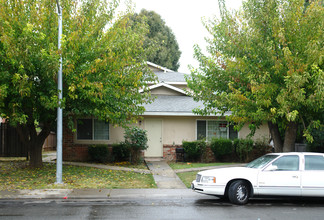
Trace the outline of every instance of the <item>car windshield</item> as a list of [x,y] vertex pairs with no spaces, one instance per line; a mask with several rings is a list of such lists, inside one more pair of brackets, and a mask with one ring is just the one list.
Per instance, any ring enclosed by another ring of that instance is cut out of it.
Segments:
[[271,154],[269,155],[265,155],[261,157],[254,160],[246,165],[246,167],[251,168],[262,168],[266,165],[271,161],[280,155],[275,155]]

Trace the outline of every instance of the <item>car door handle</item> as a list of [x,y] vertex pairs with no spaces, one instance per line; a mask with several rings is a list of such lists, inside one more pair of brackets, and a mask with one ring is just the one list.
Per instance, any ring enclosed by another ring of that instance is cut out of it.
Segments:
[[294,178],[300,178],[297,176],[291,176]]

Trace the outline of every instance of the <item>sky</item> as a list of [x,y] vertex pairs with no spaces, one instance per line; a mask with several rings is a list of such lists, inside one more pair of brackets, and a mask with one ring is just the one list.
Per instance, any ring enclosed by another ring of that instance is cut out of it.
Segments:
[[[177,72],[190,73],[188,66],[189,64],[194,67],[198,67],[198,62],[193,57],[193,45],[198,44],[203,50],[206,46],[205,37],[208,37],[208,33],[202,23],[202,18],[211,18],[215,16],[219,16],[218,0],[131,0],[135,6],[135,12],[139,13],[143,9],[154,11],[159,14],[166,23],[172,30],[176,37],[180,50],[182,53],[179,61],[180,67]],[[227,8],[238,9],[241,5],[243,0],[225,0]]]

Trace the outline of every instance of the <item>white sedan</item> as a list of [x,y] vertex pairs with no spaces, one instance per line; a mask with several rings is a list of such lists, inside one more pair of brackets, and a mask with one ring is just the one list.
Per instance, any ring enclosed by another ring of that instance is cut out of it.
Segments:
[[292,152],[290,153],[273,153],[267,154],[249,163],[244,167],[240,167],[222,168],[203,171],[198,173],[195,180],[192,182],[191,187],[195,192],[222,197],[228,198],[232,203],[242,205],[247,203],[250,197],[259,196],[297,196],[324,197],[324,154],[320,153],[304,153]]

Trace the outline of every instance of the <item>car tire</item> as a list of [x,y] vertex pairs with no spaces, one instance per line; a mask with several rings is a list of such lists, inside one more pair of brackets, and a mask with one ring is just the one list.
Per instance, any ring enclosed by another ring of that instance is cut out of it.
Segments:
[[239,205],[243,205],[247,203],[249,199],[250,195],[250,191],[249,186],[245,181],[241,180],[237,180],[237,181],[232,182],[230,186],[229,187],[228,193],[228,197],[231,203]]

